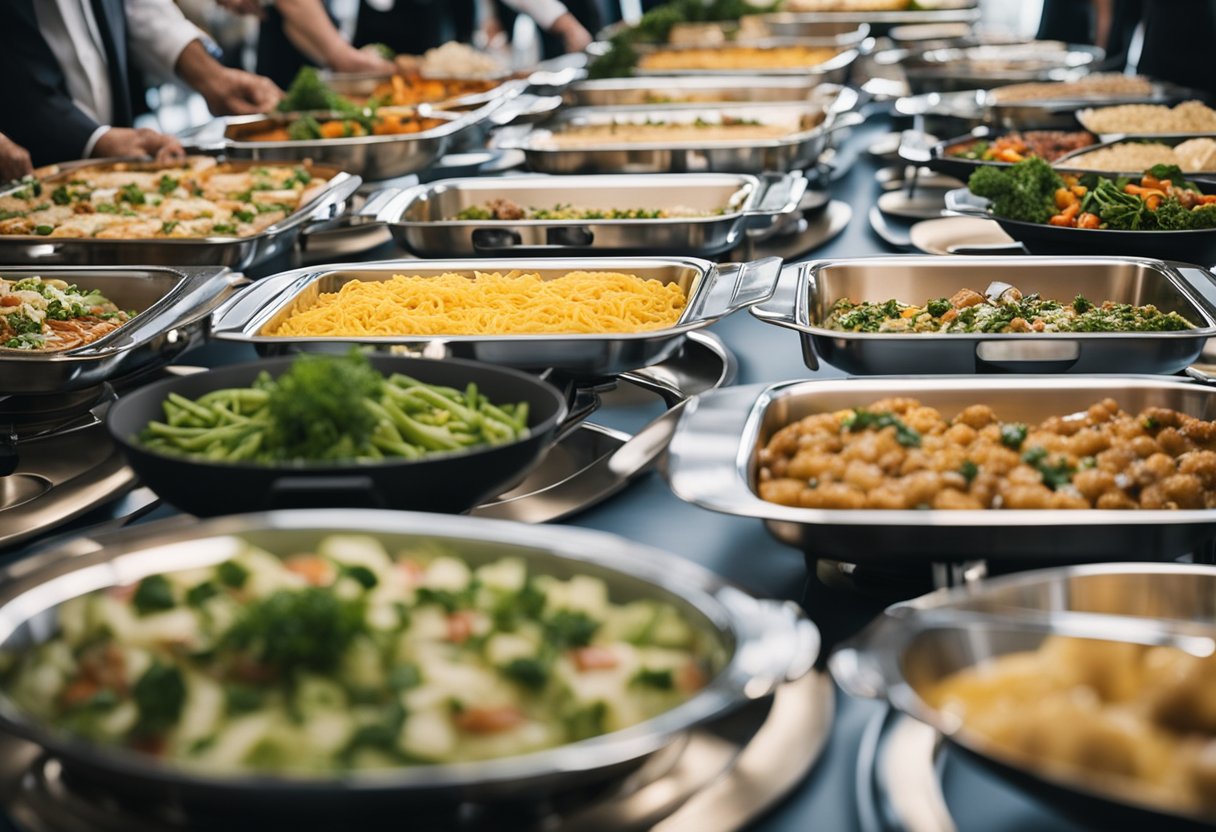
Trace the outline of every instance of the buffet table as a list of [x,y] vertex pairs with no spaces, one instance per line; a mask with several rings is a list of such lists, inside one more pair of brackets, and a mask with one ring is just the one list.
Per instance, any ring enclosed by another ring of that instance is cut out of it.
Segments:
[[[808,575],[802,554],[775,541],[759,522],[706,512],[676,499],[659,473],[651,473],[632,483],[624,492],[568,521],[573,525],[610,531],[690,558],[763,596],[798,600],[822,631],[824,643],[820,661],[840,639],[851,634],[880,612],[889,600],[826,584]],[[886,706],[852,698],[837,691],[835,716],[829,740],[812,774],[786,799],[755,823],[754,828],[776,832],[811,829],[878,831],[905,827],[885,823],[871,798],[871,787],[858,778],[858,765],[869,755]],[[1029,828],[1059,830],[1075,828],[965,763],[945,767],[945,792],[959,829]],[[867,226],[866,214],[880,192],[874,176],[881,165],[864,150],[892,126],[884,115],[876,115],[846,139],[846,155],[858,161],[833,186],[832,196],[853,206],[853,220],[839,236],[801,259],[860,256],[889,252]],[[749,314],[740,312],[711,328],[739,358],[737,385],[841,374],[828,367],[811,374],[802,361],[796,334],[763,324]],[[214,343],[186,355],[179,363],[215,366],[255,358],[251,346]],[[654,411],[615,411],[621,430],[636,430]],[[365,254],[367,260],[400,257],[400,250],[386,243]],[[256,274],[276,272],[292,265],[283,256],[259,268]],[[113,508],[97,511],[76,524],[82,528],[112,516]],[[160,506],[148,518],[173,516],[174,510]],[[945,830],[953,827],[938,817],[938,824],[920,828]],[[19,829],[2,821],[0,828]]]

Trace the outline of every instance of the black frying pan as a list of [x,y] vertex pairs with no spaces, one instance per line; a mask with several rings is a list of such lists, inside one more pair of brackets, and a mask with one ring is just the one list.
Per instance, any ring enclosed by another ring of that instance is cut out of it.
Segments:
[[406,460],[365,463],[286,465],[212,462],[160,453],[143,447],[136,438],[149,422],[164,419],[162,403],[171,392],[193,399],[216,389],[249,386],[262,370],[278,377],[294,360],[282,358],[237,365],[151,384],[119,399],[108,411],[107,426],[140,479],[166,501],[191,514],[206,516],[284,508],[337,507],[355,506],[460,513],[511,487],[532,469],[548,448],[568,409],[562,396],[554,387],[524,372],[467,361],[374,356],[369,361],[381,374],[404,373],[427,383],[464,389],[470,381],[494,403],[528,402],[530,434],[513,443]]

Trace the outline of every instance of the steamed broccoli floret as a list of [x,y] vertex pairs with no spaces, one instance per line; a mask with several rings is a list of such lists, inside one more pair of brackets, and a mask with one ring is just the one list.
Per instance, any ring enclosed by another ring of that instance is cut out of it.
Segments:
[[348,357],[302,354],[278,380],[270,391],[269,405],[273,428],[268,444],[276,456],[286,459],[335,459],[353,457],[357,448],[362,447],[375,427],[376,418],[365,405],[365,400],[379,396],[383,383],[381,377],[362,354],[353,351]]
[[981,167],[972,174],[968,182],[971,192],[990,201],[993,214],[1004,218],[1045,224],[1055,212],[1054,192],[1066,184],[1048,163],[1037,157],[1032,157],[1005,169],[992,166]]
[[286,93],[276,108],[283,112],[293,112],[313,110],[329,110],[341,112],[357,112],[359,108],[347,98],[338,94],[322,81],[316,69],[312,67],[306,66],[300,69]]
[[1199,189],[1195,184],[1188,181],[1180,167],[1176,165],[1169,165],[1159,164],[1151,167],[1146,173],[1151,176],[1162,182],[1168,181],[1176,187],[1191,190],[1198,191]]

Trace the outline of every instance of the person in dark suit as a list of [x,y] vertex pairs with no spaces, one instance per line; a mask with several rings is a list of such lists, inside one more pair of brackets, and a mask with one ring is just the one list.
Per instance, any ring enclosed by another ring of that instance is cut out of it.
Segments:
[[91,156],[149,156],[160,158],[182,155],[182,147],[174,138],[149,129],[132,127],[134,109],[129,80],[130,61],[139,60],[142,68],[155,75],[175,75],[202,94],[214,114],[263,111],[273,105],[282,92],[267,80],[236,69],[224,67],[207,51],[202,35],[169,0],[8,0],[3,24],[0,28],[0,77],[4,77],[10,105],[0,110],[0,131],[28,149],[35,166]]

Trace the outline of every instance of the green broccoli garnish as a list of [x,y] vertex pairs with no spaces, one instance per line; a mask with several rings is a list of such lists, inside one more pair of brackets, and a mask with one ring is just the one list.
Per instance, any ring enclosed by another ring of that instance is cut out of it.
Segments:
[[1057,189],[1065,186],[1064,182],[1048,163],[1036,156],[1003,169],[995,166],[982,166],[969,177],[968,186],[971,192],[990,201],[992,213],[996,216],[1008,219],[1039,223],[1046,223],[1056,212],[1054,194]]
[[365,405],[365,400],[379,397],[383,383],[382,378],[362,354],[353,351],[348,356],[302,355],[280,376],[271,390],[268,404],[272,419],[272,429],[267,438],[267,447],[277,458],[322,460],[351,458],[367,441],[376,425],[376,417]]
[[313,67],[305,66],[300,69],[284,96],[277,105],[277,109],[282,112],[294,112],[314,110],[329,110],[348,113],[358,112],[360,108],[347,98],[335,92],[321,79],[317,70]]
[[342,599],[326,587],[308,587],[298,591],[281,590],[246,607],[241,617],[225,636],[226,645],[237,650],[249,652],[260,662],[287,674],[300,669],[323,671],[332,670],[355,637],[366,630],[363,601]]

